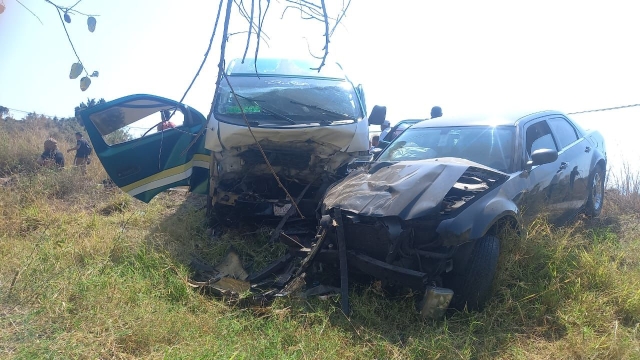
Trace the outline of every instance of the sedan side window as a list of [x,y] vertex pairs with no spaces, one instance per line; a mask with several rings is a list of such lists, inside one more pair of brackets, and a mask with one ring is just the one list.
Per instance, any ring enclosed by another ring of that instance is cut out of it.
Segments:
[[578,140],[578,136],[574,127],[563,118],[553,118],[548,121],[551,128],[555,136],[558,141],[559,148],[562,149],[566,147],[577,140]]
[[526,131],[525,140],[526,147],[527,153],[530,156],[532,152],[541,149],[548,149],[557,150],[557,148],[552,135],[551,130],[547,122],[543,120],[536,123],[528,127]]

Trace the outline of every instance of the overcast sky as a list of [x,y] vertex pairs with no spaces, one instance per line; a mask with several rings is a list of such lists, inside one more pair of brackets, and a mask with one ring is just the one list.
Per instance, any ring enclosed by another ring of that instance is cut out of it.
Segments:
[[[640,31],[640,4],[632,1],[537,1],[533,2],[491,1],[353,0],[346,17],[335,33],[329,48],[332,59],[340,62],[354,82],[364,84],[369,109],[374,104],[386,105],[391,123],[402,119],[427,117],[432,106],[441,105],[445,114],[493,108],[555,109],[568,112],[640,103],[640,51],[636,50]],[[135,93],[148,93],[179,100],[202,60],[213,26],[219,1],[191,0],[179,1],[157,0],[83,0],[75,9],[98,15],[96,32],[87,31],[85,17],[74,15],[67,29],[88,72],[98,70],[100,75],[85,92],[80,91],[78,81],[68,79],[70,67],[76,60],[54,7],[41,0],[21,0],[42,20],[43,24],[14,0],[3,0],[7,10],[0,16],[0,105],[15,109],[60,116],[71,116],[75,106],[89,97],[109,100]],[[288,11],[281,20],[285,0],[274,0],[264,25],[270,44],[261,44],[261,55],[309,57],[306,39],[313,54],[322,53],[324,27],[322,23],[299,20],[299,12]],[[618,159],[623,155],[630,161],[640,163],[640,154],[626,150],[636,140],[631,135],[640,116],[640,107],[574,117],[588,126],[602,129]],[[205,69],[184,102],[206,114],[212,100],[220,42],[219,31]],[[242,53],[247,34],[232,36],[229,46],[228,59]],[[232,19],[232,31],[246,30],[246,22],[237,16]],[[327,0],[329,13],[336,14],[343,0]],[[76,2],[59,0],[59,5],[67,6]],[[25,114],[12,112],[18,118]]]

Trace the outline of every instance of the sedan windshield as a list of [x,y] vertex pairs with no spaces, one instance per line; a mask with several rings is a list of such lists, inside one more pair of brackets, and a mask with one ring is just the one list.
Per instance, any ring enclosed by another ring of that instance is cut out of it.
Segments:
[[273,76],[228,76],[242,106],[242,111],[226,82],[222,81],[216,94],[215,115],[219,121],[240,125],[244,125],[243,112],[254,126],[271,127],[289,126],[300,124],[310,124],[333,125],[351,123],[362,117],[359,103],[352,85],[347,80],[319,78]]
[[404,132],[380,154],[378,161],[394,161],[421,160],[448,157],[454,157],[469,160],[507,173],[513,160],[515,128],[508,126],[493,127],[489,126],[472,126],[465,127],[409,128]]

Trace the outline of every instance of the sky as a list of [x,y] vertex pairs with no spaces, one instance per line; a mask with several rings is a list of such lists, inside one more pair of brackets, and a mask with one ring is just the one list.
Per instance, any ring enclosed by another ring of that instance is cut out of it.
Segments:
[[[388,106],[387,117],[393,123],[402,119],[428,117],[431,106],[440,105],[446,115],[493,109],[557,110],[570,112],[640,103],[640,53],[637,49],[640,3],[629,1],[493,1],[353,0],[346,16],[336,30],[329,45],[330,59],[341,63],[353,82],[363,84],[369,109],[375,104]],[[83,63],[90,73],[95,70],[100,72],[86,92],[80,91],[78,79],[69,80],[69,69],[76,60],[54,7],[42,0],[21,0],[42,20],[42,24],[15,0],[2,0],[7,8],[0,16],[0,106],[62,117],[72,116],[74,107],[88,98],[104,98],[108,101],[131,94],[146,93],[179,100],[203,59],[214,24],[218,1],[192,0],[179,1],[157,0],[83,0],[75,7],[78,11],[98,15],[95,33],[87,31],[85,16],[73,15],[68,30]],[[283,14],[286,0],[273,0],[263,28],[270,39],[260,47],[260,56],[310,57],[309,48],[315,55],[322,54],[324,24],[302,19],[292,8]],[[640,107],[577,115],[572,118],[589,128],[597,128],[606,136],[611,159],[619,165],[623,160],[640,166],[640,154],[632,148]],[[221,35],[220,26],[206,65],[184,102],[206,115],[214,94]],[[245,47],[246,33],[230,37],[227,47],[227,60],[241,55]],[[246,21],[234,13],[230,32],[246,31]],[[337,15],[343,0],[327,0],[328,13]],[[56,0],[60,6],[71,6],[75,1]],[[17,119],[25,114],[11,111]],[[248,53],[255,50],[253,42]]]

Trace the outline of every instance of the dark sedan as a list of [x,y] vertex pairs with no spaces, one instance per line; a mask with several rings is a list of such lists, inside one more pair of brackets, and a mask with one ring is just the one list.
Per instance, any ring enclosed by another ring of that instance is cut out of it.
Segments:
[[[496,116],[446,117],[417,123],[398,136],[372,163],[355,170],[328,190],[322,204],[323,216],[332,218],[336,229],[331,236],[339,243],[343,237],[349,256],[349,266],[383,279],[413,288],[423,293],[422,311],[432,311],[434,307],[481,309],[490,296],[500,249],[499,235],[504,226],[520,229],[536,217],[545,216],[551,223],[562,224],[581,212],[593,218],[602,211],[607,160],[603,137],[596,131],[586,131],[557,110],[532,113]],[[441,295],[438,304],[433,305],[433,291]]]

